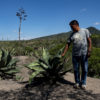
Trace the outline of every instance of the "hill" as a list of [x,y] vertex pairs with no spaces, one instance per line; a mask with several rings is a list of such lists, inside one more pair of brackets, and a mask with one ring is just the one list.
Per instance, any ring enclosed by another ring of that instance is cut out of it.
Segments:
[[100,30],[94,27],[89,27],[86,29],[89,29],[90,33],[93,34],[100,34]]
[[[41,50],[42,47],[45,47],[49,49],[52,54],[56,53],[58,50],[64,46],[65,46],[66,42],[67,42],[67,38],[68,38],[71,32],[70,30],[69,32],[65,32],[52,35],[43,37],[41,37],[29,40],[23,40],[19,42],[20,41],[0,41],[0,48],[4,48],[10,50],[15,49],[14,55],[18,56],[19,55],[30,55],[30,53],[32,53],[37,50]],[[88,28],[92,35],[92,42],[94,47],[100,47],[100,30],[97,29],[93,27],[88,27]]]
[[[72,31],[68,31],[70,32],[64,32],[56,34],[43,37],[35,38],[35,40],[38,39],[36,40],[41,39],[53,39],[57,38],[57,39],[69,36]],[[94,27],[88,27],[87,29],[89,30],[91,34],[100,34],[100,30]],[[34,40],[33,38],[32,40]]]

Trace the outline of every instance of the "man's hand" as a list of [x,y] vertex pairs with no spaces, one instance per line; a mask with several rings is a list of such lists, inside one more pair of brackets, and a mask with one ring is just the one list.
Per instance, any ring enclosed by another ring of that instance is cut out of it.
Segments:
[[63,57],[65,55],[64,52],[61,56]]
[[88,51],[87,55],[88,57],[88,59],[91,55],[91,51]]
[[63,57],[63,55],[64,57],[69,47],[69,44],[66,44],[64,51],[61,56]]
[[91,52],[92,44],[90,36],[89,38],[87,38],[89,46],[88,49],[87,56],[90,57],[91,56]]

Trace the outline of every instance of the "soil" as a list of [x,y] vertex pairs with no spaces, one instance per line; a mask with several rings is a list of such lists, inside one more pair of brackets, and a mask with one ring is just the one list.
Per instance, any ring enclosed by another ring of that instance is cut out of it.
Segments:
[[78,89],[73,88],[74,80],[74,75],[72,73],[68,73],[65,75],[63,80],[61,80],[55,84],[53,85],[48,84],[50,83],[43,83],[45,82],[38,84],[28,85],[28,81],[30,72],[27,68],[24,67],[24,65],[29,63],[35,60],[35,59],[30,57],[24,56],[18,56],[20,57],[15,57],[19,59],[18,65],[21,69],[21,72],[17,75],[20,75],[24,78],[20,81],[16,81],[11,79],[7,80],[0,80],[0,100],[85,100],[100,100],[100,79],[93,78],[87,77],[87,88],[86,90]]

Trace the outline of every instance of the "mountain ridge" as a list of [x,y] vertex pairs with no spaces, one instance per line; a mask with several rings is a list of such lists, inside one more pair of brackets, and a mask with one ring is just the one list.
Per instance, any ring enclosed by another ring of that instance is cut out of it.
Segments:
[[[70,35],[72,31],[67,31],[69,32],[63,32],[50,35],[36,38],[30,40],[43,39],[54,39],[55,37],[59,38],[66,37]],[[100,34],[100,30],[94,27],[91,26],[87,28],[90,32],[92,34]]]

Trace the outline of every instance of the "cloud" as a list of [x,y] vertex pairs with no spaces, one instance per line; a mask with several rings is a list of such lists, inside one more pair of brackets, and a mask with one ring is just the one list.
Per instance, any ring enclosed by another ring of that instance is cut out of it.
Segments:
[[94,25],[100,25],[100,22],[95,22]]
[[80,12],[83,12],[88,11],[86,10],[88,9],[84,8],[80,10],[82,11]]

